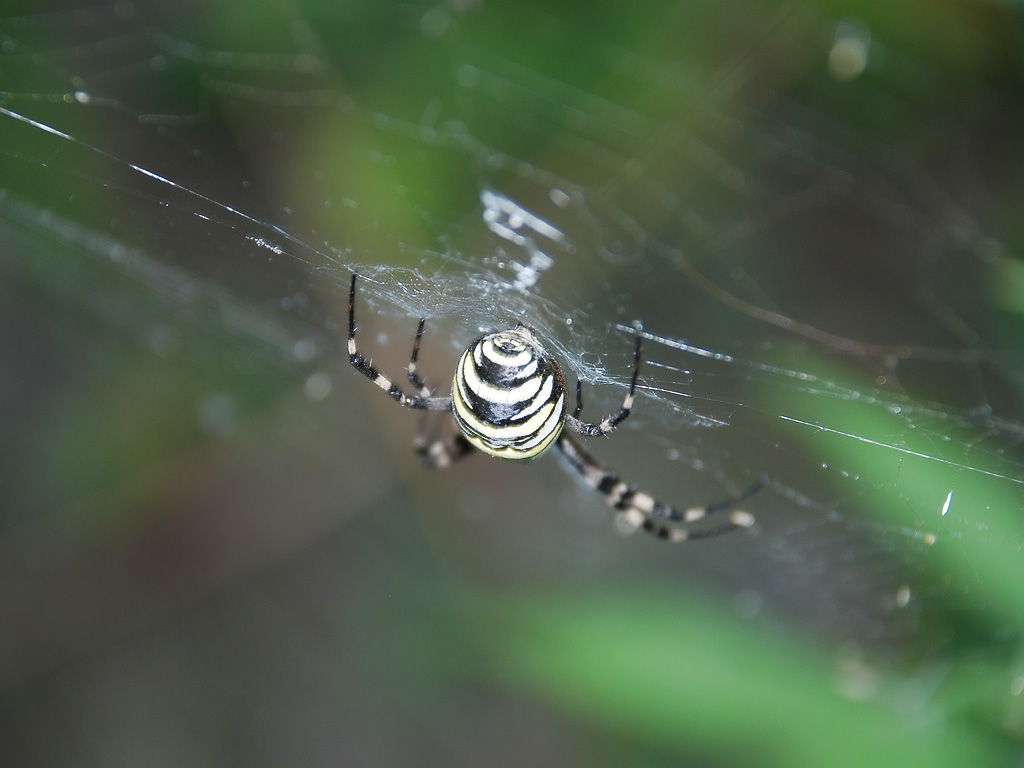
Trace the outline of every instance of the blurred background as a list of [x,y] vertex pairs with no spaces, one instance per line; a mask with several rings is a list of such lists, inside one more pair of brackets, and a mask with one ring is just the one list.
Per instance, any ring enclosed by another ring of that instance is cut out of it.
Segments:
[[[119,1],[5,4],[0,17],[0,765],[21,766],[187,766],[1024,765],[1024,418],[1024,77],[1021,5],[1012,1],[602,2],[320,0]],[[417,428],[443,436],[452,423],[403,410],[349,366],[344,350],[351,271],[364,275],[357,303],[363,352],[401,381],[418,318],[427,317],[420,370],[442,392],[461,352],[479,333],[528,321],[585,390],[585,419],[618,408],[628,385],[636,323],[642,323],[645,359],[634,413],[611,437],[586,443],[603,463],[664,501],[684,508],[726,499],[767,473],[769,485],[745,503],[755,527],[681,546],[616,532],[611,512],[552,455],[525,467],[474,455],[444,473],[425,472],[410,450]]]

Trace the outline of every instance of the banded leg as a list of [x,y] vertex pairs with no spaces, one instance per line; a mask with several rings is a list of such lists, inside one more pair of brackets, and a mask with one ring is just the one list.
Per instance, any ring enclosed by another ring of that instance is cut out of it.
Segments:
[[472,446],[462,433],[456,433],[447,438],[428,441],[418,435],[414,443],[414,451],[421,460],[425,468],[433,470],[443,470],[448,468],[455,462],[474,451]]
[[353,273],[350,287],[348,307],[348,332],[347,349],[350,363],[361,373],[383,390],[393,399],[401,405],[412,408],[427,410],[451,410],[451,397],[433,397],[415,371],[419,347],[426,320],[421,319],[418,327],[411,360],[408,371],[409,379],[418,390],[418,394],[410,397],[403,392],[400,386],[376,369],[370,360],[363,356],[359,350],[356,340],[356,329],[354,309],[358,273]]
[[[473,451],[472,446],[460,432],[443,439],[428,439],[422,426],[428,415],[424,413],[413,444],[414,451],[421,460],[425,468],[432,470],[445,470],[456,461]],[[418,325],[408,368],[408,380],[417,391],[421,399],[428,400],[432,395],[432,391],[418,374],[417,366],[419,351],[425,327],[425,319],[421,319]],[[436,428],[433,433],[437,433]]]
[[421,399],[426,399],[432,397],[432,391],[418,374],[418,358],[420,346],[425,328],[425,318],[420,318],[415,336],[409,364],[407,370],[409,382],[415,387]]
[[573,414],[566,416],[565,426],[578,434],[589,437],[606,435],[630,415],[633,406],[641,361],[641,354],[642,338],[638,332],[634,354],[634,367],[630,387],[622,405],[617,412],[606,417],[599,422],[593,423],[581,421],[578,417],[582,409],[582,387],[578,381],[576,390],[577,404]]
[[[655,536],[673,542],[678,542],[721,535],[736,529],[751,527],[755,522],[752,515],[735,507],[767,484],[767,477],[763,476],[754,484],[736,496],[712,505],[681,510],[663,504],[647,494],[620,480],[618,476],[610,472],[567,436],[563,434],[557,441],[557,446],[570,465],[583,479],[588,486],[600,492],[609,506],[618,511],[617,522],[629,533],[641,528]],[[718,526],[691,528],[691,524],[720,512],[729,512]]]

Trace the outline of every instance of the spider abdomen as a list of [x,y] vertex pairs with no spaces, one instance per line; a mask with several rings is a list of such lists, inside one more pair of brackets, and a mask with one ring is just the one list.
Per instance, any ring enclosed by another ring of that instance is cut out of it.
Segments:
[[[419,433],[415,442],[416,451],[430,468],[444,469],[476,448],[491,456],[519,460],[534,459],[556,444],[572,469],[612,507],[617,510],[621,529],[627,533],[641,528],[660,539],[677,542],[714,536],[754,524],[754,517],[736,507],[768,483],[765,475],[744,491],[721,503],[683,509],[667,506],[607,470],[563,432],[563,428],[584,436],[603,436],[615,429],[631,413],[641,364],[641,335],[637,334],[632,377],[626,397],[618,411],[594,423],[579,420],[583,397],[577,381],[575,409],[571,415],[567,413],[565,381],[561,368],[541,344],[532,330],[525,325],[480,337],[463,354],[454,373],[451,397],[435,396],[418,373],[417,362],[426,320],[420,319],[406,375],[417,393],[411,397],[360,353],[356,338],[355,306],[357,275],[353,273],[349,291],[347,350],[351,366],[403,406],[422,411],[451,411],[462,434],[429,442]],[[717,514],[720,525],[693,529],[691,524]]]
[[565,380],[561,369],[528,327],[521,325],[513,329],[485,335],[470,345],[460,360],[455,372],[452,389],[452,407],[456,422],[468,441],[476,448],[492,456],[516,460],[533,459],[544,453],[560,434],[566,418]]

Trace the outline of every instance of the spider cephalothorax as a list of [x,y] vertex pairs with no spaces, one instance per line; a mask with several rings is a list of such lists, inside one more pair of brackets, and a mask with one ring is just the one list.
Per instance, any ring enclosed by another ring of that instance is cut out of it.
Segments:
[[[565,433],[571,431],[584,436],[606,435],[631,413],[641,363],[641,337],[638,333],[630,388],[619,410],[598,422],[585,422],[577,418],[582,408],[581,386],[577,382],[575,410],[568,414],[565,378],[561,368],[528,326],[520,324],[514,328],[481,336],[465,350],[455,370],[450,396],[435,396],[417,373],[418,356],[426,319],[420,319],[406,376],[417,394],[407,396],[399,385],[381,373],[358,351],[354,310],[357,276],[353,273],[349,296],[348,356],[352,365],[400,404],[414,409],[452,411],[459,433],[445,439],[429,442],[418,434],[414,448],[428,466],[441,469],[475,449],[495,457],[517,460],[535,459],[555,445],[584,482],[602,494],[607,504],[617,510],[621,529],[630,531],[641,528],[663,539],[678,541],[711,536],[753,525],[753,517],[735,506],[767,484],[764,477],[736,496],[713,505],[680,509],[664,504],[608,471]],[[718,512],[729,512],[718,526],[692,528],[691,524]]]

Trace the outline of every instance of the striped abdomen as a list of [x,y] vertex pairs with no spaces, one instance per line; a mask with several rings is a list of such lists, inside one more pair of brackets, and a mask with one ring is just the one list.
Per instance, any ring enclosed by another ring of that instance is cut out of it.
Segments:
[[518,460],[535,458],[548,449],[559,435],[566,418],[565,380],[559,365],[544,349],[528,327],[521,325],[513,329],[483,336],[469,347],[460,360],[454,375],[452,398],[454,418],[472,446],[492,456]]

